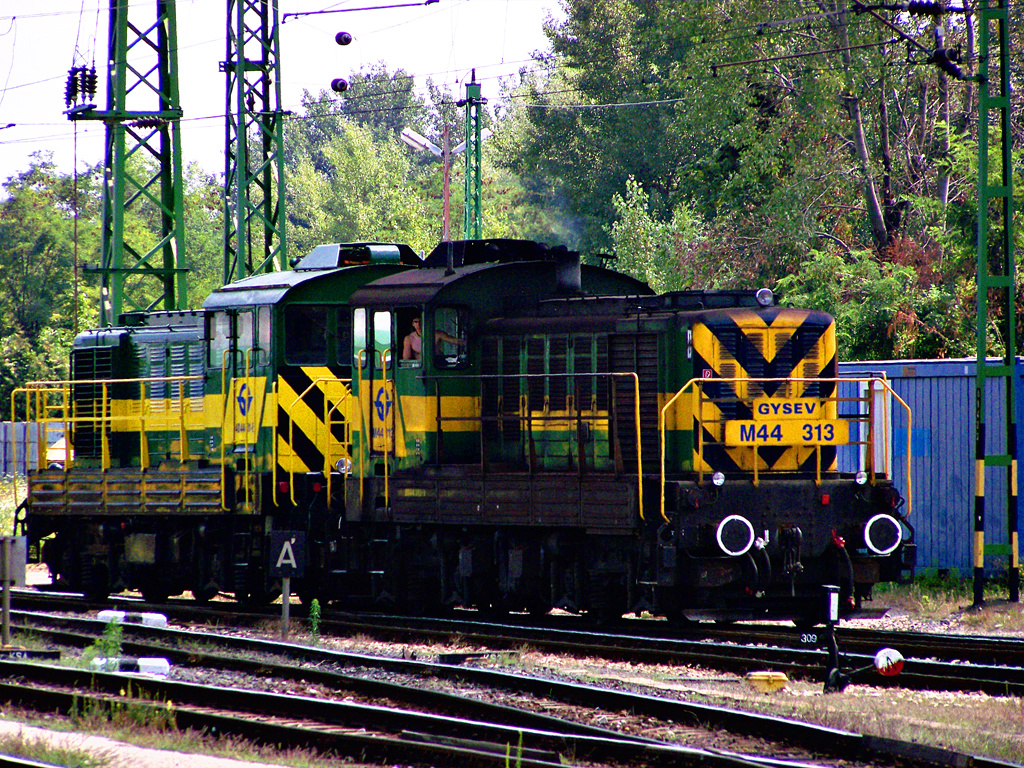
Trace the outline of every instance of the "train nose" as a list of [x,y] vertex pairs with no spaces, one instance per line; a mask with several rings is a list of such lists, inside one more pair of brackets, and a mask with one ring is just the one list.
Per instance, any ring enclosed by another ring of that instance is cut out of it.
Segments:
[[885,514],[878,514],[868,520],[864,528],[864,540],[868,549],[876,555],[887,555],[895,551],[902,541],[902,526],[892,516]]
[[723,519],[718,526],[716,533],[716,539],[720,548],[726,555],[739,556],[747,553],[754,544],[755,532],[751,522],[741,515],[730,515]]

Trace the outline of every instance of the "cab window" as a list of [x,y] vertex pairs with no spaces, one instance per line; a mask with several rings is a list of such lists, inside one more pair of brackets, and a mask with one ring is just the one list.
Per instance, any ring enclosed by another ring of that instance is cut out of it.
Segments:
[[422,314],[420,308],[405,308],[396,311],[396,315],[399,362],[399,367],[404,368],[413,367],[417,368],[421,366],[422,348]]
[[226,311],[217,311],[208,316],[209,360],[209,365],[214,368],[220,368],[226,364],[225,355],[231,348],[232,332],[232,315]]
[[391,312],[387,311],[374,311],[373,318],[374,346],[378,360],[382,360],[385,367],[389,366],[392,356],[392,343]]
[[327,308],[322,306],[290,305],[285,308],[284,317],[285,332],[284,347],[286,364],[299,365],[327,365],[328,337]]
[[256,346],[264,351],[269,352],[271,344],[271,308],[268,306],[262,306],[257,309],[256,324],[257,324],[256,333]]
[[239,311],[236,316],[236,349],[242,354],[253,348],[254,332],[253,311]]
[[366,364],[368,358],[367,351],[367,333],[366,308],[355,308],[352,314],[352,333],[353,365],[360,367]]
[[433,353],[435,364],[438,368],[453,368],[465,366],[468,361],[468,313],[464,309],[452,307],[438,307],[433,314],[433,338],[434,344]]
[[335,359],[337,363],[343,366],[348,366],[351,358],[353,347],[352,316],[347,306],[342,306],[337,309],[336,326],[336,344]]

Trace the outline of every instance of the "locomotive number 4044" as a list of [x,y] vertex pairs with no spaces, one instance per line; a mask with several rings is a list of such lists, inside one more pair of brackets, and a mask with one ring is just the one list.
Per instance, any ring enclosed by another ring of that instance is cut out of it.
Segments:
[[738,421],[726,422],[725,444],[732,445],[839,445],[848,443],[848,423],[842,420],[796,421]]

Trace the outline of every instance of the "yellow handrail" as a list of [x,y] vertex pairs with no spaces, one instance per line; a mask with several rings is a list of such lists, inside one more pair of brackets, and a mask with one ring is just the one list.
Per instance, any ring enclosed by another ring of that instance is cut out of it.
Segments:
[[[341,405],[351,396],[351,392],[346,385],[346,380],[326,377],[321,377],[314,380],[287,405],[288,412],[292,414],[295,406],[312,390],[320,384],[329,383],[338,383],[344,387],[341,398],[334,405],[325,408],[323,421],[327,431],[325,440],[327,449],[323,452],[324,462],[324,469],[328,492],[328,508],[330,508],[331,470],[331,455],[332,437],[330,419],[331,414],[340,410]],[[288,474],[290,499],[293,505],[297,504],[294,493],[294,470],[290,470]],[[293,445],[295,418],[289,418],[289,427],[288,444]],[[351,456],[351,440],[348,444],[348,451]],[[324,401],[326,406],[328,399],[325,392]],[[344,446],[344,442],[338,444]]]
[[[26,425],[34,425],[37,436],[37,460],[40,467],[45,464],[46,448],[46,436],[52,429],[60,429],[65,436],[65,469],[70,466],[73,446],[70,437],[71,429],[77,425],[91,425],[99,433],[100,469],[105,470],[111,468],[110,433],[115,424],[127,425],[130,430],[138,433],[140,469],[149,467],[147,422],[153,413],[147,387],[156,384],[166,384],[170,394],[177,385],[180,400],[186,383],[203,380],[201,375],[187,376],[157,376],[120,379],[85,379],[42,381],[31,381],[11,393],[11,422],[16,420],[18,399],[24,397]],[[110,391],[111,385],[136,385],[139,397],[127,399],[138,403],[138,409],[115,417]],[[78,405],[71,396],[72,388],[79,386],[97,386],[100,391],[99,398],[93,398],[91,412],[84,416],[79,414]],[[181,405],[177,426],[181,439],[181,460],[188,460],[187,422]],[[18,454],[18,438],[12,435],[12,452],[16,462]],[[170,428],[172,415],[165,420]]]

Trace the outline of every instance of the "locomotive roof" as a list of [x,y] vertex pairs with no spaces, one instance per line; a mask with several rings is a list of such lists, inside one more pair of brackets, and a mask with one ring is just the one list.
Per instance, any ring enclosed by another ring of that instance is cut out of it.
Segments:
[[[406,270],[410,267],[398,264],[365,264],[345,266],[331,269],[299,270],[282,271],[252,276],[221,287],[208,296],[203,305],[205,309],[220,309],[259,305],[277,304],[285,295],[299,287],[312,287],[318,283],[324,283],[327,290],[336,291],[332,281],[337,283],[336,301],[344,301],[353,281],[366,281],[389,273],[394,270]],[[317,290],[322,290],[325,286],[316,286]]]
[[270,273],[254,275],[220,287],[207,297],[203,306],[207,309],[213,309],[246,305],[260,305],[276,303],[288,290],[297,285],[324,276],[324,271],[279,271]]
[[[471,264],[452,269],[445,267],[423,267],[383,277],[354,291],[351,298],[352,305],[386,306],[409,305],[428,305],[441,298],[444,293],[467,282],[486,291],[482,299],[497,302],[510,298],[531,303],[561,292],[566,293],[574,289],[559,286],[559,264],[553,260]],[[608,293],[611,286],[623,293],[651,294],[651,290],[646,284],[627,275],[602,268],[583,265],[580,269],[580,287],[584,293]]]

